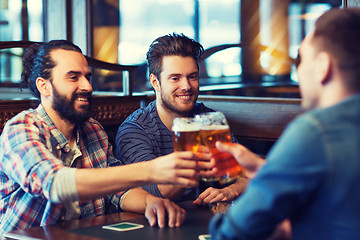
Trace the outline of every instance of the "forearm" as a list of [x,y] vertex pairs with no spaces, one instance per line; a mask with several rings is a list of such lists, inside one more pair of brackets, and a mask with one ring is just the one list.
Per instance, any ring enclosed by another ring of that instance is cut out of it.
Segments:
[[240,177],[232,184],[224,188],[226,190],[232,193],[228,195],[231,196],[232,199],[228,199],[231,200],[233,200],[237,198],[237,197],[243,193],[247,185],[249,180],[247,178],[241,177]]
[[136,187],[154,183],[161,184],[178,184],[187,187],[193,187],[197,185],[198,171],[202,169],[207,169],[213,166],[212,164],[196,160],[206,160],[206,157],[199,157],[191,152],[176,152],[153,160],[120,166],[100,169],[78,169],[76,173],[76,183],[78,194],[80,199],[90,199],[114,193]]
[[[124,166],[112,167],[108,168],[86,169],[77,169],[76,174],[76,185],[80,201],[81,200],[86,200],[113,194],[117,192],[124,191],[129,189],[147,184],[152,182],[151,173],[151,163],[139,163],[137,164],[132,164]],[[147,171],[141,171],[141,169],[147,169]]]
[[135,188],[129,190],[122,204],[122,209],[125,211],[140,213],[144,213],[144,212],[146,208],[146,202],[147,198],[152,197],[156,197],[154,196],[143,189],[141,188]]
[[171,184],[160,184],[159,183],[158,188],[164,198],[168,198],[174,201],[179,200],[183,194],[186,189],[186,188],[179,186]]

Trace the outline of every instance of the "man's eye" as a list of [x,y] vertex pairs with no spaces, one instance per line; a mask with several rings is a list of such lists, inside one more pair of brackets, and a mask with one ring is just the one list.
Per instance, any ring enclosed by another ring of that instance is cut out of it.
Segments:
[[171,79],[172,81],[176,81],[180,79],[176,77],[172,77]]
[[79,76],[74,75],[70,76],[70,79],[75,80],[79,79],[78,78],[78,77]]
[[198,76],[190,76],[190,79],[193,80],[198,80]]
[[295,64],[296,68],[298,67],[301,61],[301,58],[299,52],[295,60]]

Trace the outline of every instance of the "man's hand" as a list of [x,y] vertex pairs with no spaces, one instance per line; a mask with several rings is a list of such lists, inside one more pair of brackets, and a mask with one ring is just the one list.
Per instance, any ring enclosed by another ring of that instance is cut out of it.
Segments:
[[223,201],[228,201],[229,199],[233,199],[235,196],[235,194],[231,191],[225,188],[221,189],[213,188],[214,187],[209,187],[203,192],[199,195],[199,196],[193,203],[197,205],[207,205],[212,202]]
[[208,161],[211,155],[207,154],[195,154],[189,151],[184,152],[175,152],[155,159],[147,162],[150,164],[148,169],[149,179],[154,183],[173,184],[177,184],[181,185],[185,187],[192,187],[197,186],[199,176],[203,174],[199,172],[207,169],[211,169],[214,165],[213,162]]
[[232,201],[236,199],[245,189],[248,181],[248,179],[242,178],[238,178],[237,181],[230,185],[222,189],[218,189],[210,187],[208,188],[198,196],[198,197],[193,203],[197,205],[207,205],[212,202],[223,201]]
[[162,228],[166,226],[166,214],[168,217],[168,223],[167,223],[169,227],[177,227],[181,225],[185,220],[186,214],[185,210],[181,208],[177,205],[168,199],[159,198],[153,195],[141,188],[136,188],[129,190],[126,194],[121,207],[125,211],[134,212],[144,214],[148,221],[151,226],[157,225]]
[[186,217],[186,211],[168,199],[164,199],[152,196],[148,196],[146,200],[145,216],[148,220],[148,221],[151,226],[155,226],[157,224],[161,228],[165,227],[165,217],[167,212],[168,218],[168,226],[172,228],[173,227],[179,227],[184,221]]
[[233,155],[238,162],[246,169],[246,173],[245,173],[248,178],[253,178],[257,173],[260,168],[265,164],[265,160],[249,150],[243,146],[244,145],[234,143],[230,144],[226,143],[216,142],[216,146],[219,150],[223,152],[227,152]]
[[292,232],[291,223],[289,219],[285,219],[285,220],[277,225],[274,231],[270,237],[266,240],[291,240],[292,238]]

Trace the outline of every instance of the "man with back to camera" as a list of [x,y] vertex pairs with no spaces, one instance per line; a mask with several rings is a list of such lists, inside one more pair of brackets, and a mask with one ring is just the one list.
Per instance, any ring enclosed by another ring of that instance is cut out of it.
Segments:
[[236,158],[253,175],[257,175],[250,181],[246,190],[226,214],[214,216],[209,227],[213,239],[266,239],[278,223],[285,219],[290,219],[293,239],[337,239],[360,239],[360,160],[360,32],[360,9],[334,9],[323,14],[316,22],[314,32],[308,34],[300,45],[297,71],[302,98],[303,109],[314,109],[298,117],[290,124],[264,161],[239,144],[228,145],[217,143],[219,149],[233,154]]
[[[168,212],[168,223],[170,227],[178,226],[184,221],[185,211],[169,200],[155,197],[142,189],[135,187],[151,183],[171,183],[194,187],[197,183],[198,170],[210,168],[211,164],[203,162],[196,169],[198,159],[208,160],[207,156],[195,155],[190,152],[175,153],[170,159],[166,157],[149,162],[125,166],[109,167],[116,160],[112,153],[112,147],[103,128],[98,122],[91,118],[92,88],[89,81],[91,74],[85,58],[78,47],[66,40],[56,40],[46,43],[32,45],[24,55],[22,79],[29,87],[34,96],[41,100],[37,109],[30,109],[22,112],[7,122],[0,138],[0,234],[13,230],[52,224],[68,220],[86,218],[122,210],[144,213],[152,227],[157,223],[162,228],[165,224],[165,212]],[[120,192],[131,189],[124,194]]]
[[[196,114],[212,111],[201,103],[196,103],[199,92],[199,75],[198,58],[202,55],[204,50],[201,44],[183,35],[175,34],[160,37],[154,40],[147,53],[147,58],[150,75],[150,82],[156,93],[156,100],[148,104],[145,108],[139,109],[129,116],[120,126],[116,138],[116,157],[126,164],[151,160],[159,157],[168,155],[174,151],[171,130],[174,117],[194,116]],[[244,189],[248,180],[240,177],[236,182],[222,189],[213,188],[213,187],[208,188],[196,198],[197,192],[196,188],[187,188],[172,185],[156,184],[150,185],[143,187],[148,191],[156,196],[169,198],[175,201],[193,200],[196,199],[194,203],[200,205],[209,203],[213,201],[223,201],[234,200]]]

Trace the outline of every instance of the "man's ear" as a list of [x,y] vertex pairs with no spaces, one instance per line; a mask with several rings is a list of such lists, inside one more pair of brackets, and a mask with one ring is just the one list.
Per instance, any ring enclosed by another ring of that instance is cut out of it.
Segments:
[[152,73],[150,75],[150,82],[155,91],[155,92],[159,92],[160,90],[160,83],[157,77]]
[[50,81],[45,79],[41,77],[38,77],[36,80],[36,86],[41,95],[46,96],[44,97],[48,97],[51,93]]
[[320,52],[318,55],[317,60],[317,70],[316,68],[317,75],[317,79],[321,80],[320,81],[321,86],[322,85],[326,84],[329,80],[331,76],[332,72],[332,61],[331,57],[328,53],[324,52]]

